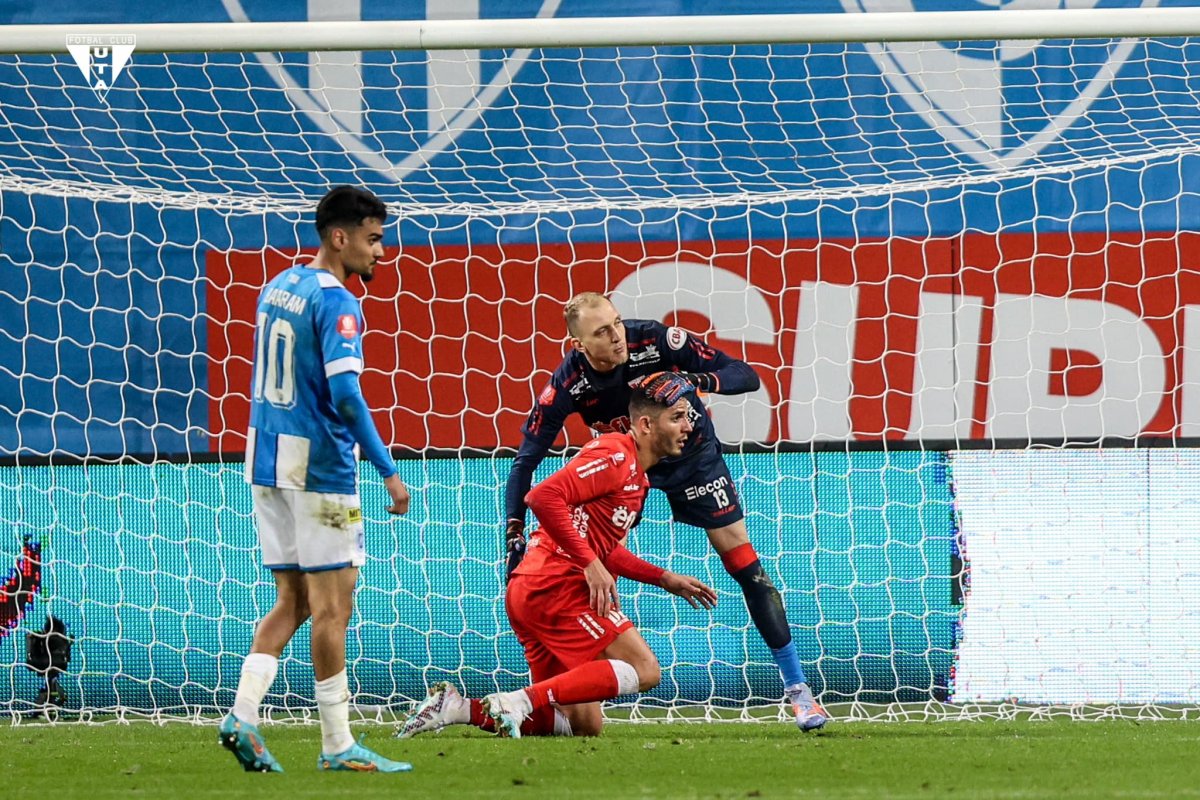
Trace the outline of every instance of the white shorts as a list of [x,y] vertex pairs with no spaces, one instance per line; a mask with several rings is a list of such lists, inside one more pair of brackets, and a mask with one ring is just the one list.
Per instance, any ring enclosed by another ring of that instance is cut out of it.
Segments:
[[365,562],[365,545],[360,502],[357,495],[330,494],[252,485],[255,516],[264,565],[270,570],[297,570],[312,572],[350,567],[361,567]]

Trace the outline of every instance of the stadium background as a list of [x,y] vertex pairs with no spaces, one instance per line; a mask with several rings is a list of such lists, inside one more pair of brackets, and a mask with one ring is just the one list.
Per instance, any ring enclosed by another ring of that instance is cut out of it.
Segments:
[[[581,210],[440,219],[414,212],[387,229],[398,261],[363,301],[367,321],[365,390],[387,441],[431,456],[404,465],[417,501],[410,517],[385,524],[370,475],[363,483],[371,552],[351,640],[352,687],[383,702],[419,695],[422,684],[453,671],[474,691],[517,682],[523,663],[504,622],[497,554],[506,460],[486,453],[518,443],[517,426],[560,354],[561,302],[578,290],[618,291],[636,312],[637,275],[664,265],[690,281],[753,297],[772,322],[731,319],[684,291],[641,310],[685,302],[663,318],[698,330],[760,369],[764,394],[718,413],[740,417],[742,439],[785,445],[733,458],[754,538],[780,580],[815,688],[837,699],[917,700],[948,695],[959,614],[953,501],[944,440],[1191,436],[1185,367],[1188,306],[1199,301],[1194,236],[1179,233],[1198,213],[1194,160],[1183,158],[1039,179],[1016,173],[991,182],[786,204],[622,211]],[[74,703],[189,708],[228,704],[240,659],[270,592],[254,559],[249,495],[240,477],[253,298],[266,277],[317,245],[307,220],[5,191],[0,197],[0,454],[0,555],[13,564],[26,537],[39,541],[47,558],[40,597],[0,642],[0,708],[32,694],[20,633],[52,611],[79,637],[67,687]],[[556,197],[666,194],[650,176],[613,177],[612,162],[657,164],[684,194],[723,190],[730,175],[683,164],[739,164],[739,191],[857,183],[881,185],[961,158],[923,116],[906,110],[864,49],[819,48],[710,48],[711,57],[649,58],[646,50],[542,61],[457,142],[457,148],[390,187],[326,144],[304,115],[293,113],[269,76],[231,55],[133,56],[139,92],[113,92],[104,111],[80,79],[61,89],[73,64],[0,62],[0,154],[18,174],[40,156],[68,171],[101,152],[114,181],[137,187],[170,181],[181,190],[316,197],[329,184],[366,182],[393,200],[487,204]],[[1061,300],[1055,310],[1101,311],[1103,324],[1081,343],[1064,336],[1030,382],[1028,364],[993,361],[966,419],[923,428],[911,402],[929,298],[977,298],[993,326],[1033,295]],[[728,585],[714,623],[648,591],[634,594],[633,613],[668,668],[658,697],[735,703],[778,695],[778,677]],[[804,301],[832,287],[856,330],[839,430],[800,401],[806,378],[795,362]],[[1110,142],[1145,135],[1157,122],[1131,117],[1124,98],[1191,89],[1187,73],[1147,73],[1179,53],[1152,42],[1044,153],[1069,150],[1074,137],[1102,125]],[[226,21],[230,4],[166,2],[93,7],[87,19],[29,5],[1,22]],[[696,533],[672,529],[657,498],[634,548],[677,569],[725,580]],[[1056,114],[1077,96],[1057,70],[1100,72],[1108,55],[1091,49],[1079,65],[1043,64],[1040,86],[1006,86],[1006,103],[1036,97]],[[370,107],[380,149],[400,156],[421,146],[421,128],[407,107]],[[771,81],[805,78],[823,93],[808,117],[778,118]],[[421,54],[368,54],[363,79],[420,84]],[[789,11],[792,4],[649,3],[639,14]],[[1105,362],[1105,345],[1138,321],[1156,348],[1129,362]],[[298,643],[275,701],[300,705],[309,693]],[[252,20],[303,19],[305,3],[241,3]],[[175,166],[121,157],[145,137],[163,142]],[[565,1],[557,15],[625,14],[622,3]],[[1034,399],[1062,401],[1050,418],[998,413]],[[424,5],[376,3],[363,15],[418,18]],[[537,3],[482,2],[484,16],[527,16]],[[75,464],[67,456],[133,456],[173,463]],[[1116,402],[1079,415],[1069,400],[1099,394]],[[1005,135],[1010,148],[1036,134],[1015,121]],[[655,127],[696,142],[684,160],[672,135],[646,136]],[[484,79],[503,67],[501,54],[483,54]],[[594,120],[593,106],[627,110],[628,117]],[[890,154],[886,164],[867,156],[864,143]],[[849,445],[807,451],[813,438]],[[805,10],[842,11],[842,4],[820,1]]]

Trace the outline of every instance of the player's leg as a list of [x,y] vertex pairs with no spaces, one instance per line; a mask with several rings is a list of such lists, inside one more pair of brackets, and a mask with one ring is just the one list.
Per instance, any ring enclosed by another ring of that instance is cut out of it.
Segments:
[[[419,734],[435,732],[452,725],[471,725],[491,734],[496,732],[495,720],[487,713],[481,699],[464,697],[453,684],[445,680],[430,687],[426,698],[414,708],[396,728],[394,735],[398,738],[410,738]],[[534,711],[520,723],[521,736],[554,736],[595,735],[589,731],[594,727],[598,733],[599,704],[586,704],[582,706],[560,707],[553,705]],[[537,668],[531,669],[535,682],[567,670],[560,663],[550,672]],[[594,705],[594,714],[589,715],[587,709]]]
[[[636,630],[631,630],[634,636],[620,635],[600,656],[605,659],[622,661],[631,665],[639,677],[639,691],[647,691],[657,686],[661,679],[661,668],[656,658],[644,640]],[[568,721],[575,736],[599,736],[603,726],[602,704],[598,702],[563,707],[562,710]]]
[[[521,724],[532,715],[552,705],[568,706],[603,702],[621,695],[647,690],[657,685],[662,673],[656,659],[638,632],[628,624],[605,645],[598,659],[580,663],[565,672],[517,691],[490,695],[483,700],[484,710],[495,720],[497,733],[502,736],[519,738]],[[594,732],[599,732],[599,724],[593,724]]]
[[705,529],[710,543],[720,557],[724,566],[741,590],[752,621],[780,667],[785,687],[797,686],[806,682],[794,645],[782,598],[772,579],[765,571],[749,539],[742,509],[731,477],[723,458],[717,453],[700,457],[701,461],[684,476],[664,486],[675,521]]
[[714,453],[701,455],[687,474],[669,475],[659,482],[666,493],[675,521],[705,529],[710,543],[719,555],[726,570],[739,586],[753,622],[780,669],[786,693],[796,715],[796,724],[804,731],[824,726],[829,717],[812,696],[796,651],[782,598],[770,575],[766,573],[748,535],[743,512],[732,478],[722,456]]
[[771,652],[780,669],[787,697],[793,708],[797,726],[806,731],[821,728],[830,717],[815,699],[809,687],[794,644],[781,595],[764,568],[748,537],[744,519],[732,524],[707,531],[709,541],[720,556],[726,569],[741,588],[752,620]]
[[298,533],[297,537],[300,566],[304,573],[311,620],[311,646],[315,683],[315,698],[319,712],[322,737],[322,751],[317,763],[320,769],[374,772],[397,772],[410,770],[412,765],[388,760],[355,742],[349,727],[350,696],[345,658],[346,633],[353,608],[353,597],[359,569],[365,562],[365,551],[358,500],[355,496],[296,492],[293,496]]
[[[557,736],[594,735],[600,731],[596,722],[600,717],[600,703],[591,703],[564,705],[551,703],[533,710],[520,724],[521,736]],[[537,684],[568,672],[568,667],[554,655],[552,651],[539,641],[524,638],[518,633],[518,638],[525,647],[526,657],[530,667],[532,683]],[[483,730],[496,732],[496,720],[488,714],[482,701],[472,700],[470,704],[471,722]],[[589,708],[595,713],[589,715]]]
[[[518,576],[509,584],[505,606],[513,629],[524,646],[533,678],[532,685],[521,691],[491,694],[482,701],[482,710],[493,720],[497,734],[514,738],[525,735],[531,727],[541,735],[593,735],[600,732],[599,702],[637,689],[641,681],[637,668],[629,663],[602,657],[606,649],[631,638],[643,643],[637,659],[641,664],[647,653],[657,671],[657,663],[628,618],[618,610],[603,618],[592,611],[586,583],[577,576],[569,576],[557,582],[531,583],[526,576]],[[643,672],[650,676],[650,666],[643,666]]]
[[260,621],[256,629],[250,654],[263,654],[278,659],[285,647],[310,615],[304,574],[297,570],[272,570],[276,588],[276,600],[272,608]]
[[260,621],[256,629],[250,653],[244,660],[232,714],[240,719],[258,726],[260,706],[277,673],[279,656],[298,628],[308,619],[309,612],[304,575],[297,570],[271,570],[276,586],[276,600],[272,608]]
[[[495,720],[487,714],[480,699],[463,697],[450,682],[441,682],[430,687],[427,697],[397,726],[395,734],[399,739],[439,730],[449,725],[468,724],[488,732],[496,733]],[[537,637],[537,624],[545,618],[541,609],[546,607],[548,600],[535,591],[531,593],[528,582],[520,576],[515,576],[506,589],[506,607],[512,628],[523,649],[535,683],[565,672],[567,668]],[[532,713],[520,723],[521,736],[573,736],[573,726],[568,716],[569,710],[551,705]],[[526,623],[526,616],[534,618]]]
[[323,749],[324,753],[339,753],[349,748],[354,740],[349,728],[349,700],[348,681],[345,666],[345,641],[348,624],[352,611],[352,598],[358,572],[358,567],[345,567],[337,569],[308,573],[305,577],[308,584],[312,622],[310,635],[315,684],[315,697],[320,713]]
[[302,574],[293,570],[273,570],[277,595],[275,604],[259,623],[250,653],[243,662],[233,708],[220,724],[219,734],[222,745],[231,751],[247,771],[282,772],[283,768],[270,752],[259,729],[261,704],[277,674],[279,654],[308,615],[307,596]]
[[603,728],[603,722],[602,703],[598,702],[561,706],[559,711],[569,733],[563,735],[582,736],[599,736]]
[[250,653],[243,662],[233,709],[219,725],[219,740],[247,771],[282,771],[282,767],[267,749],[258,727],[261,704],[277,673],[279,655],[308,615],[307,593],[302,574],[298,570],[294,521],[290,503],[282,491],[256,485],[253,490],[256,525],[264,564],[271,569],[276,585],[276,602],[257,627]]

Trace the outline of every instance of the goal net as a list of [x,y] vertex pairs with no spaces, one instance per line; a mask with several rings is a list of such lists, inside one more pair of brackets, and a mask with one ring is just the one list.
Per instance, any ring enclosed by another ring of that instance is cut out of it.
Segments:
[[[28,663],[48,617],[60,619],[73,641],[59,684],[71,715],[200,716],[228,708],[256,620],[270,607],[274,589],[257,556],[249,492],[242,479],[255,297],[270,276],[316,252],[313,204],[333,184],[369,186],[389,203],[388,260],[364,295],[366,397],[415,497],[408,517],[387,519],[374,470],[361,473],[368,546],[348,642],[350,683],[358,704],[390,713],[445,678],[474,695],[521,685],[528,672],[502,606],[503,487],[524,418],[563,354],[562,304],[580,290],[608,293],[626,316],[678,324],[755,367],[763,387],[747,396],[709,398],[755,545],[783,597],[811,686],[840,718],[955,717],[1032,708],[1155,716],[1200,701],[1197,451],[1185,447],[1200,428],[1200,239],[1189,228],[1200,213],[1200,51],[1188,28],[1161,38],[1062,38],[1075,16],[1053,16],[1038,38],[993,40],[989,21],[1023,14],[981,11],[936,42],[797,42],[777,18],[748,45],[744,17],[724,22],[734,44],[540,46],[482,38],[442,50],[290,50],[284,40],[227,53],[220,37],[179,53],[156,52],[152,35],[90,34],[58,52],[0,55],[0,714],[36,712],[45,676]],[[674,523],[656,492],[630,544],[644,558],[717,586],[721,603],[708,615],[649,587],[623,585],[624,605],[664,666],[661,686],[614,708],[638,717],[755,718],[779,714],[780,676],[703,532]],[[276,718],[311,714],[311,664],[304,632],[288,649],[267,702]],[[590,434],[574,420],[559,445],[577,448]]]

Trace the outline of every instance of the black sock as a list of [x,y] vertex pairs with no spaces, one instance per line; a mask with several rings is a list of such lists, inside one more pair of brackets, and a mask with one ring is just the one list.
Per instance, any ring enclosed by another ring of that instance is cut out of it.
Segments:
[[767,646],[774,651],[786,647],[792,640],[791,632],[780,593],[762,567],[761,561],[756,559],[750,564],[731,574],[742,590],[752,620]]

